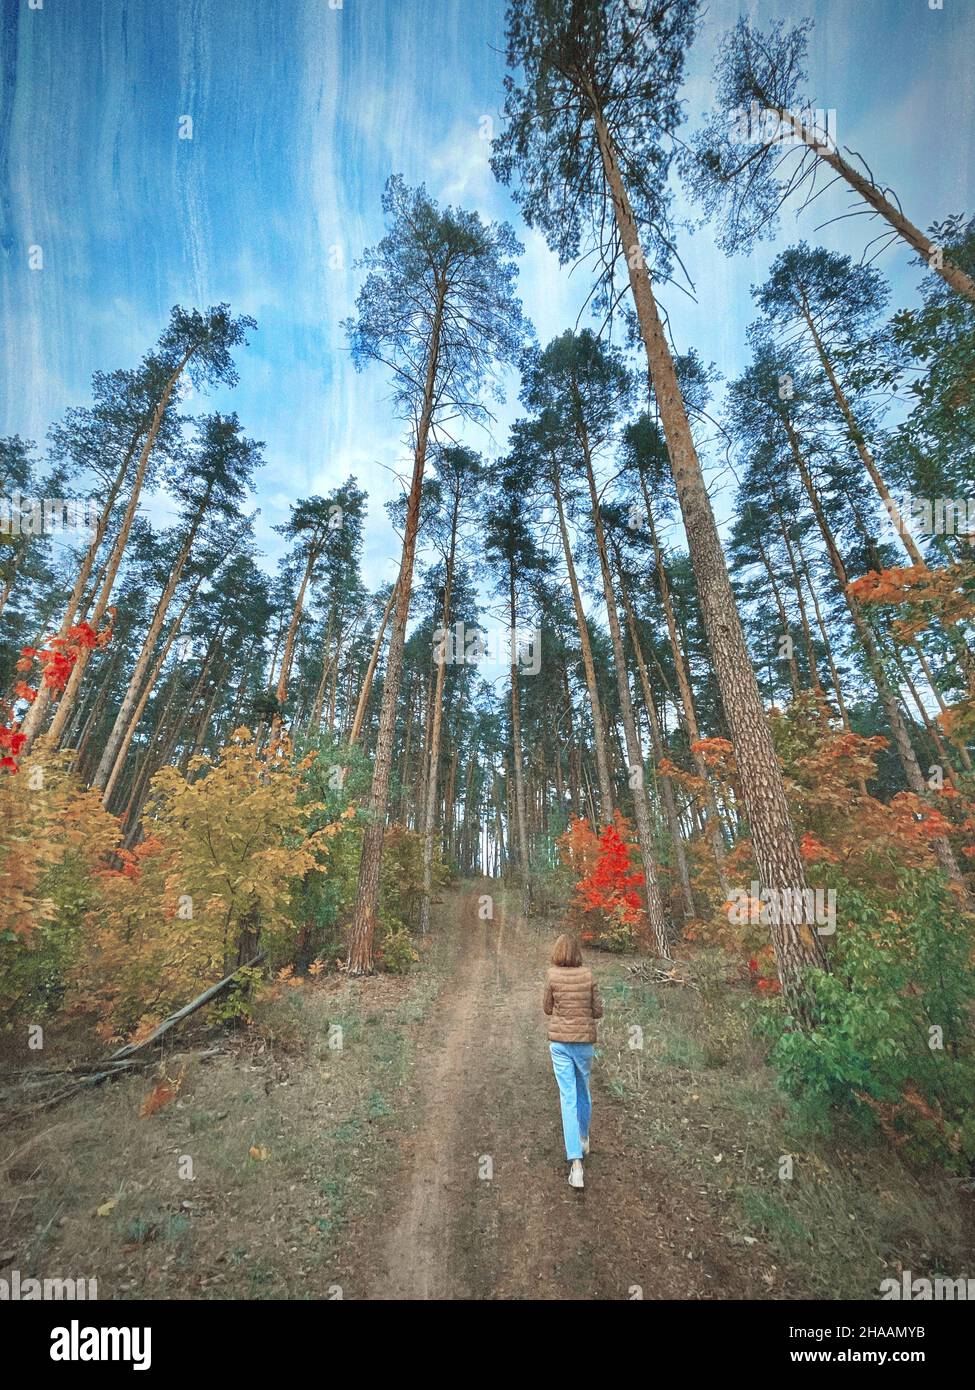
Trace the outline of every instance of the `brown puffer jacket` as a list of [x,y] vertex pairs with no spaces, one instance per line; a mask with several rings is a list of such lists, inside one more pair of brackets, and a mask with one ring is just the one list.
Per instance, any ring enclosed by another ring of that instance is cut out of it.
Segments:
[[603,1017],[603,1004],[591,971],[588,966],[570,967],[551,966],[547,973],[543,1002],[544,1014],[549,1015],[548,1036],[550,1041],[568,1043],[594,1043],[596,1039],[596,1020]]

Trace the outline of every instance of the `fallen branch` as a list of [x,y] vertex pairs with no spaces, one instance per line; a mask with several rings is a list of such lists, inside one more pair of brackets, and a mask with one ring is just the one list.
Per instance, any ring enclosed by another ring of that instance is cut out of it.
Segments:
[[693,980],[688,977],[686,964],[680,962],[668,961],[643,962],[625,967],[629,973],[647,982],[657,984],[668,984],[695,987]]
[[111,1067],[88,1076],[84,1076],[47,1099],[36,1103],[16,1114],[14,1118],[21,1118],[36,1111],[49,1109],[63,1100],[76,1095],[87,1086],[99,1085],[104,1081],[123,1074],[129,1074],[134,1067],[141,1067],[149,1063],[148,1059],[135,1063],[128,1063]]
[[260,964],[266,958],[266,950],[256,956],[204,991],[189,1003],[170,1015],[140,1042],[123,1046],[101,1062],[80,1064],[67,1073],[82,1073],[78,1079],[46,1099],[32,1104],[14,1115],[15,1120],[51,1107],[77,1094],[86,1087],[99,1085],[105,1081],[148,1065],[150,1059],[135,1056],[167,1033],[180,1022],[197,1011],[224,991],[243,970]]
[[126,1045],[111,1055],[108,1061],[112,1062],[128,1057],[155,1042],[178,1023],[198,1010],[228,987],[242,970],[253,967],[261,963],[266,957],[266,951],[262,951],[251,960],[240,966],[220,981],[210,987],[188,1004],[169,1016],[144,1039],[138,1043]]

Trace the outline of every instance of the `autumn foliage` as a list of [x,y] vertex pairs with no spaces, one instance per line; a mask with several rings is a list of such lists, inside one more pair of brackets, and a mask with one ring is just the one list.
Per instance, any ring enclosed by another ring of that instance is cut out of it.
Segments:
[[975,568],[969,563],[957,562],[949,566],[933,569],[920,565],[888,568],[880,571],[872,570],[848,585],[848,592],[862,603],[887,606],[903,610],[903,616],[892,624],[891,632],[901,642],[911,642],[933,619],[947,627],[969,620],[975,613],[975,601],[971,588],[975,580]]
[[[888,609],[899,615],[890,622],[891,635],[901,644],[913,644],[932,622],[943,630],[955,630],[975,619],[975,566],[970,562],[957,562],[934,570],[921,565],[871,571],[848,585],[849,593],[862,603]],[[975,660],[963,638],[957,638],[955,645],[967,682],[967,696],[938,714],[938,721],[943,731],[956,746],[964,748],[975,736]]]
[[37,1010],[58,1001],[80,946],[82,921],[86,909],[98,899],[97,871],[118,840],[118,822],[103,809],[98,794],[82,789],[69,769],[70,756],[37,750],[21,759],[19,776],[0,778],[0,996],[8,1009],[32,994]]
[[643,873],[635,868],[632,859],[632,831],[618,811],[612,822],[606,825],[597,837],[585,819],[575,820],[558,843],[562,860],[578,872],[573,907],[583,921],[582,939],[607,950],[623,950],[634,945],[644,918],[643,904],[638,890],[644,883]]
[[106,1035],[145,1035],[166,1012],[265,949],[286,948],[298,931],[291,907],[292,893],[307,873],[324,865],[337,822],[306,834],[318,805],[300,799],[303,766],[295,764],[285,740],[259,750],[249,730],[239,728],[217,758],[192,758],[187,775],[167,766],[153,780],[149,823],[152,833],[135,850],[117,853],[114,866],[101,871],[103,902],[87,921],[85,957],[78,982],[79,997],[97,1008]]
[[[41,681],[55,694],[63,691],[81,652],[105,646],[113,638],[110,624],[97,632],[87,621],[70,626],[64,636],[52,636],[42,648],[24,647],[16,666],[19,672],[29,672],[36,660],[41,669]],[[21,680],[16,686],[15,694],[31,703],[36,697],[38,690]]]

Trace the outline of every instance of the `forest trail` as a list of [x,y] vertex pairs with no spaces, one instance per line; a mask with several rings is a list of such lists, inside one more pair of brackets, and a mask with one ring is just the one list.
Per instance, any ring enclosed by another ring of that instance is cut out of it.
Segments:
[[[627,1299],[641,1297],[693,1299],[771,1296],[762,1279],[760,1250],[732,1248],[705,1200],[655,1169],[652,1158],[626,1133],[627,1115],[601,1086],[598,1062],[594,1071],[593,1147],[583,1193],[568,1188],[558,1104],[541,1007],[541,991],[552,931],[521,922],[487,880],[447,895],[437,915],[440,930],[462,932],[451,974],[423,1026],[416,1112],[376,1219],[358,1233],[350,1296],[377,1299]],[[481,893],[494,893],[493,921],[480,921],[477,904]]]

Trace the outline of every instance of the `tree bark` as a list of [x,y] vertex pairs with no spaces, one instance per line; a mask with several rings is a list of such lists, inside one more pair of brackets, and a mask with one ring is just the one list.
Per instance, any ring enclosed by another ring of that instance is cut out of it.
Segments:
[[576,618],[586,683],[591,703],[597,773],[600,789],[600,817],[604,825],[610,823],[613,817],[614,801],[603,714],[588,629],[570,544],[560,478],[557,467],[552,472],[553,491],[556,504],[563,550]]
[[160,674],[187,612],[191,606],[202,579],[202,575],[188,595],[171,626],[158,657],[135,706],[132,710],[121,741],[118,745],[110,772],[103,789],[103,805],[108,808],[113,791],[124,764],[130,745]]
[[[795,462],[821,532],[838,582],[842,590],[856,631],[862,645],[893,736],[894,745],[910,791],[929,801],[929,788],[925,782],[895,693],[887,677],[876,639],[858,601],[850,591],[847,573],[818,492],[805,460],[795,428],[787,416],[783,416]],[[957,885],[967,900],[967,889],[950,844],[945,838],[933,842],[937,856],[948,877]]]
[[756,535],[756,541],[760,557],[772,591],[781,624],[782,635],[788,639],[788,657],[793,698],[798,698],[801,684],[799,670],[789,627],[789,618],[782,594],[775,577],[775,573],[768,554],[760,538]]
[[[197,346],[186,351],[176,368],[167,381],[152,418],[140,455],[127,505],[106,572],[90,621],[91,626],[97,631],[105,614],[128,541],[153,447],[174,389],[191,357],[196,353]],[[51,748],[57,747],[74,706],[90,655],[90,648],[80,648],[64,691],[59,701],[47,735]]]
[[370,818],[364,830],[356,905],[349,938],[348,971],[353,976],[372,972],[372,943],[374,935],[396,716],[411,595],[422,486],[428,440],[433,414],[446,288],[442,280],[438,285],[421,409],[417,433],[396,604],[384,682],[373,777],[368,807]]
[[[876,463],[816,327],[804,292],[800,290],[802,301],[802,314],[813,340],[816,352],[852,441],[878,495],[881,499],[912,565],[927,570],[927,565],[896,504]],[[943,623],[943,627],[970,692],[975,695],[975,665],[963,635],[954,624]]]
[[515,804],[518,832],[518,862],[521,873],[523,893],[523,912],[526,917],[531,910],[532,896],[532,885],[523,764],[517,638],[517,616],[513,561],[509,574],[509,611],[511,651],[510,673]]
[[[436,674],[432,724],[429,744],[427,785],[423,823],[423,892],[420,911],[420,931],[425,934],[429,932],[434,842],[434,827],[437,806],[440,747],[446,665],[444,644]],[[461,496],[461,487],[458,479],[453,498],[450,539],[446,568],[442,618],[442,626],[446,637],[451,621],[451,603]]]
[[648,529],[654,553],[658,592],[663,606],[691,754],[697,776],[702,784],[707,810],[704,820],[704,832],[710,846],[722,891],[727,896],[730,890],[725,867],[725,848],[720,818],[710,772],[697,745],[701,737],[696,714],[696,706],[683,644],[678,628],[667,575],[666,563],[656,527],[646,480],[641,474],[640,481],[645,503]]
[[669,954],[666,919],[653,850],[653,831],[644,777],[643,751],[638,736],[627,672],[619,620],[594,474],[588,433],[580,412],[577,427],[585,465],[597,549],[611,638],[629,771],[629,777],[644,875],[648,924],[654,948],[658,956],[666,958]]
[[[623,579],[622,571],[617,554],[617,566],[619,589],[627,619],[628,629],[641,684],[655,758],[658,768],[666,750],[640,642],[635,613]],[[682,897],[685,920],[691,920],[697,915],[685,848],[678,815],[672,779],[667,775],[658,771],[662,801],[672,840]]]
[[380,623],[358,699],[352,726],[349,735],[348,741],[350,748],[357,742],[360,735],[387,624],[397,598],[398,580],[390,592]]
[[[142,433],[141,428],[134,434],[121,464],[115,475],[107,497],[96,524],[95,532],[83,559],[58,630],[58,636],[63,638],[74,623],[98,554],[105,537],[112,512]],[[51,700],[50,688],[41,680],[36,697],[26,715],[21,730],[27,737],[26,748],[30,747],[41,727]]]
[[[740,622],[717,529],[669,347],[661,323],[630,202],[622,180],[615,148],[601,110],[594,101],[597,136],[621,245],[627,259],[629,278],[676,486],[710,648],[738,766],[761,885],[769,890],[795,893],[805,890],[805,872],[790,814],[784,784]],[[781,986],[801,1022],[808,1023],[812,1013],[802,977],[810,966],[827,966],[822,941],[809,924],[783,920],[780,913],[771,932]]]
[[890,201],[872,181],[861,174],[837,151],[815,140],[814,133],[790,112],[767,101],[768,109],[774,111],[781,121],[789,125],[798,138],[852,187],[859,196],[891,225],[901,238],[955,291],[975,303],[975,280],[953,262]]
[[[127,746],[131,738],[130,728],[144,678],[173,597],[175,593],[213,489],[211,482],[192,521],[157,604],[114,724],[103,751],[93,782],[95,788],[103,792],[106,806],[108,798],[107,788],[110,778],[113,782],[117,776],[116,762],[123,743]],[[194,595],[203,577],[193,587]]]

